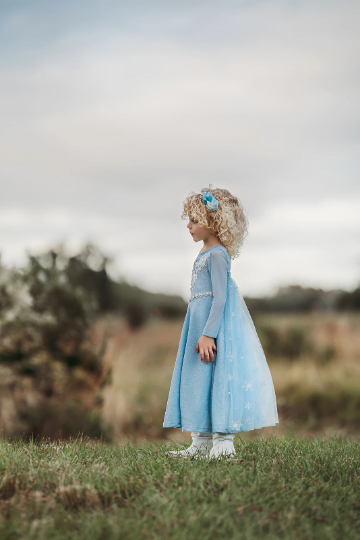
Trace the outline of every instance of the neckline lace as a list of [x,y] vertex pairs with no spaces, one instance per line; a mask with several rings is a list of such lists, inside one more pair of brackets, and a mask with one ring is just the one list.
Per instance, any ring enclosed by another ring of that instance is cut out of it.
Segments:
[[204,251],[200,251],[198,254],[198,256],[199,256],[215,248],[219,248],[218,247],[222,248],[227,252],[226,248],[223,246],[219,244],[220,245],[213,246],[212,248],[208,248],[208,249]]

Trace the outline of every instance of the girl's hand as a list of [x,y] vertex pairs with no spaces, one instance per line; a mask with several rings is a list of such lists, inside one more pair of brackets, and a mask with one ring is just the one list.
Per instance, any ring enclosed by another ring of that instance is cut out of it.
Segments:
[[201,361],[203,361],[205,355],[206,363],[209,363],[210,359],[211,356],[211,360],[214,361],[214,355],[213,348],[216,352],[216,346],[213,338],[203,335],[201,335],[196,345],[196,352],[200,353],[200,357]]

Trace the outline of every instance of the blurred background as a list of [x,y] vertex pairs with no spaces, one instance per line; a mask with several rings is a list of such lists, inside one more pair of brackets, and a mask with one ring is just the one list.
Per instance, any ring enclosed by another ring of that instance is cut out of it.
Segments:
[[0,7],[0,187],[0,430],[12,437],[66,438],[81,433],[110,441],[188,439],[190,434],[161,427],[189,292],[192,264],[202,246],[191,239],[181,214],[184,198],[209,186],[228,189],[242,201],[249,221],[249,232],[239,258],[232,261],[232,273],[251,312],[273,376],[281,422],[276,427],[245,433],[241,437],[286,433],[359,435],[360,427],[360,195],[359,171],[360,69],[359,3],[351,1],[230,1],[88,1],[2,0]]

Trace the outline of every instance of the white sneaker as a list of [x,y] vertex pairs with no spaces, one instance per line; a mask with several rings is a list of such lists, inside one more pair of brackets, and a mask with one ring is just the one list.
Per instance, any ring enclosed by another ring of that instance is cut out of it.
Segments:
[[209,458],[218,458],[223,455],[231,456],[235,456],[236,454],[233,442],[235,434],[231,433],[212,433],[213,445],[211,449],[209,454]]
[[173,455],[177,455],[181,456],[186,457],[192,456],[196,454],[202,457],[207,457],[209,452],[212,448],[213,442],[212,434],[195,432],[191,432],[192,442],[191,446],[183,450],[179,451],[167,451],[166,454]]

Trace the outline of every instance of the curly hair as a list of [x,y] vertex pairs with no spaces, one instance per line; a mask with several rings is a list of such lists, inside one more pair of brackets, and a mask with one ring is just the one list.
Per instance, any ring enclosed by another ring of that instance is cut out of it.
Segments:
[[[193,219],[199,225],[207,228],[218,237],[220,241],[226,248],[232,260],[239,256],[240,249],[248,232],[248,220],[246,216],[240,200],[225,189],[213,189],[211,183],[208,188],[202,189],[200,193],[191,192],[183,202],[183,211],[180,219]],[[212,212],[205,204],[200,197],[201,193],[209,191],[215,197],[218,202],[218,209]]]

